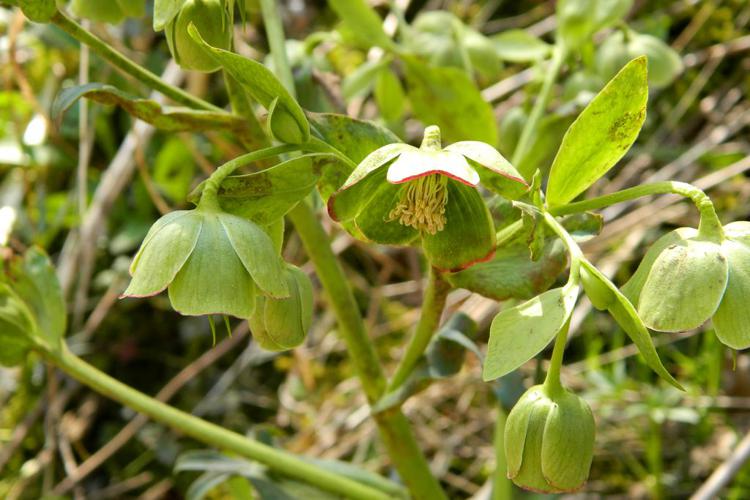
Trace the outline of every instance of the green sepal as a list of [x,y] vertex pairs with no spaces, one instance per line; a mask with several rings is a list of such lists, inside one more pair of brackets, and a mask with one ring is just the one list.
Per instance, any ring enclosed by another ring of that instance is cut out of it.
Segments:
[[719,306],[727,286],[729,271],[728,262],[719,244],[696,237],[677,241],[663,250],[654,261],[640,294],[637,309],[646,326],[655,330],[673,332],[689,330],[700,326],[713,316]]
[[555,489],[563,491],[575,491],[584,485],[588,477],[592,461],[595,438],[595,422],[590,408],[584,400],[566,390],[563,394],[555,398],[547,416],[542,439],[541,460],[541,471],[548,484]]
[[272,239],[257,225],[249,221],[230,214],[220,214],[219,220],[234,251],[239,258],[246,270],[261,290],[266,294],[273,297],[279,298],[288,296],[289,291],[283,278],[284,274],[281,259],[276,251]]
[[637,313],[635,307],[627,298],[611,281],[586,259],[581,259],[581,280],[587,294],[594,305],[594,299],[599,304],[594,307],[608,310],[612,316],[636,346],[649,367],[658,375],[673,386],[680,390],[685,390],[663,366],[648,330]]
[[147,234],[130,267],[130,272],[132,279],[122,296],[139,297],[145,297],[157,294],[167,288],[193,252],[200,235],[203,222],[201,217],[193,211],[174,211],[157,220]]
[[203,213],[202,218],[202,226],[199,237],[191,254],[168,287],[170,301],[174,309],[184,315],[224,314],[242,318],[250,317],[254,313],[255,303],[255,284],[237,254],[217,213]]
[[521,174],[494,148],[488,144],[477,141],[460,141],[447,146],[444,150],[458,153],[464,156],[475,167],[483,185],[492,191],[508,199],[516,199],[526,193],[529,187]]
[[295,266],[287,265],[285,272],[284,279],[289,290],[289,298],[276,299],[265,297],[258,297],[256,312],[249,320],[253,337],[263,349],[274,351],[281,351],[291,349],[301,344],[304,340],[312,322],[313,304],[313,294],[312,285],[308,276]]
[[729,276],[727,286],[720,304],[713,317],[713,324],[717,336],[722,343],[733,349],[740,350],[750,347],[750,246],[731,237],[722,243],[722,248],[727,258],[729,269]]
[[422,233],[422,246],[425,256],[432,266],[442,270],[455,271],[467,268],[474,264],[490,259],[495,249],[496,235],[491,215],[483,199],[477,190],[460,182],[451,179],[447,181],[448,199],[445,209],[446,223],[444,229],[433,235],[426,233]]
[[355,226],[367,240],[382,244],[407,245],[417,238],[419,233],[414,228],[403,225],[397,220],[390,220],[389,214],[399,201],[401,190],[405,189],[405,185],[396,185],[388,183],[384,177],[386,171],[376,173],[372,177],[383,178],[376,183],[369,198],[354,219]]

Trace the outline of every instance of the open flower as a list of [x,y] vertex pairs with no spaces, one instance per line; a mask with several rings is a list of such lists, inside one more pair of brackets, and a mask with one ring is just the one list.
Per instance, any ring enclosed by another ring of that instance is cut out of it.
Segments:
[[340,189],[329,198],[328,209],[332,218],[341,222],[351,222],[350,228],[355,236],[378,243],[404,245],[420,239],[425,254],[433,265],[441,269],[452,270],[461,269],[492,257],[495,246],[495,230],[489,211],[476,188],[480,182],[489,189],[508,198],[515,198],[526,191],[527,185],[521,176],[502,155],[488,144],[474,141],[457,142],[442,150],[439,127],[433,126],[427,128],[420,148],[400,143],[391,144],[374,151],[361,162]]
[[175,310],[186,315],[225,314],[248,319],[254,312],[257,292],[277,298],[286,297],[289,293],[281,262],[270,237],[256,224],[248,220],[223,212],[216,208],[199,207],[195,209],[171,212],[156,221],[149,231],[131,265],[132,280],[122,297],[142,297],[155,295],[168,288],[170,302]]

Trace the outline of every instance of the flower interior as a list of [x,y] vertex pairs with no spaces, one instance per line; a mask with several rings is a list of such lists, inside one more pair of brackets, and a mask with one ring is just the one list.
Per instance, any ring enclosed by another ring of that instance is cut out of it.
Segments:
[[388,216],[387,221],[397,220],[403,225],[412,227],[420,231],[424,231],[432,235],[444,229],[446,222],[445,209],[448,198],[447,184],[448,177],[438,174],[430,174],[411,181],[401,190],[399,200]]

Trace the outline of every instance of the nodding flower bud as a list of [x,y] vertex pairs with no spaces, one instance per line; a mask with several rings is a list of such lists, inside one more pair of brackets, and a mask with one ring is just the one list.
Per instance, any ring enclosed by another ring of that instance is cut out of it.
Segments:
[[231,48],[233,25],[233,15],[223,0],[186,0],[176,16],[167,24],[165,32],[169,49],[177,63],[183,68],[205,72],[214,72],[220,68],[220,64],[195,41],[188,32],[189,25],[194,24],[205,41],[211,46],[227,50]]
[[297,267],[287,264],[285,272],[285,277],[289,292],[289,297],[278,299],[258,296],[255,312],[249,320],[251,331],[254,339],[262,348],[272,351],[281,351],[291,349],[298,346],[304,341],[312,321],[313,305],[313,296],[312,285],[308,276]]
[[653,330],[674,332],[697,328],[713,316],[718,308],[727,287],[729,269],[723,243],[702,238],[696,229],[680,228],[665,235],[655,242],[644,257],[635,273],[622,290],[635,306],[645,325]]
[[505,428],[505,451],[509,477],[516,485],[532,491],[544,493],[557,493],[574,491],[585,485],[592,460],[595,434],[595,424],[591,410],[585,401],[569,391],[563,389],[553,396],[549,396],[542,385],[531,387],[520,399],[508,415]]
[[174,309],[185,315],[227,314],[240,318],[248,318],[254,313],[257,292],[277,298],[287,297],[289,293],[280,258],[270,237],[256,224],[246,219],[223,212],[219,208],[199,208],[172,212],[157,220],[149,231],[133,261],[130,270],[133,279],[122,296],[137,297],[153,296],[168,288],[169,298]]

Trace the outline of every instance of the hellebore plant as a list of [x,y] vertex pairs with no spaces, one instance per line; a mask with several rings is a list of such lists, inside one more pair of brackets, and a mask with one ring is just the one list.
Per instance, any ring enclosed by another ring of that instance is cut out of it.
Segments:
[[474,141],[458,142],[442,149],[439,127],[431,126],[426,129],[420,148],[398,143],[385,146],[371,153],[357,167],[343,185],[328,201],[328,211],[333,219],[345,223],[350,221],[352,234],[365,240],[378,243],[402,245],[418,242],[432,265],[442,270],[459,270],[491,258],[495,249],[495,230],[491,215],[477,188],[480,183],[498,194],[514,198],[526,191],[527,185],[523,178],[503,156],[488,144]]
[[[509,413],[503,434],[508,477],[522,488],[551,493],[575,491],[586,482],[593,457],[595,426],[590,406],[563,385],[561,371],[573,311],[582,288],[596,308],[608,312],[638,348],[648,366],[670,385],[681,387],[660,360],[648,329],[674,331],[696,328],[712,317],[718,338],[733,349],[750,348],[750,222],[735,222],[722,226],[708,197],[695,187],[677,181],[646,184],[596,198],[579,198],[623,157],[635,141],[646,118],[648,94],[647,60],[640,55],[625,64],[584,108],[565,134],[544,183],[527,163],[556,79],[572,52],[591,42],[596,30],[618,24],[630,2],[559,2],[557,43],[541,51],[550,64],[530,115],[517,122],[511,163],[491,143],[469,140],[491,130],[470,134],[450,121],[439,124],[453,143],[443,148],[440,127],[428,125],[419,148],[403,142],[385,127],[343,115],[305,111],[297,100],[277,2],[259,1],[276,74],[263,64],[232,52],[233,0],[155,0],[154,29],[165,30],[170,51],[182,68],[222,72],[232,107],[232,113],[166,83],[123,55],[59,11],[54,0],[12,0],[33,20],[57,25],[120,70],[186,107],[176,110],[108,86],[85,86],[63,90],[54,109],[63,110],[82,97],[118,104],[137,117],[171,131],[220,131],[251,151],[222,165],[190,196],[197,208],[168,213],[153,224],[133,259],[125,297],[148,297],[166,290],[173,308],[183,315],[222,314],[248,320],[254,340],[265,350],[280,351],[302,345],[313,322],[314,286],[307,273],[281,259],[285,218],[294,226],[338,324],[336,330],[362,388],[397,481],[363,473],[341,473],[192,416],[129,388],[70,353],[62,339],[66,327],[65,302],[50,261],[36,248],[6,260],[0,286],[0,363],[17,365],[33,349],[74,378],[148,416],[206,444],[264,465],[274,474],[306,482],[345,498],[438,500],[447,497],[423,453],[400,405],[432,381],[457,374],[467,350],[480,355],[475,322],[463,314],[441,324],[448,293],[459,287],[496,300],[519,299],[493,317],[481,370],[488,382],[512,373],[553,345],[544,385],[530,387]],[[331,218],[356,238],[371,243],[413,247],[423,257],[427,275],[419,321],[392,377],[388,378],[354,292],[315,209],[325,205]],[[699,229],[681,228],[658,239],[622,291],[587,259],[573,236],[582,225],[588,238],[598,233],[601,221],[588,211],[662,192],[688,197],[700,211]],[[474,91],[471,109],[484,110],[495,127],[493,111],[473,85],[472,63],[487,76],[495,65],[482,36],[459,26],[453,15],[423,18],[418,27],[425,39],[446,38],[431,28],[432,22],[448,23],[463,45],[433,65],[420,61],[418,52],[390,38],[382,29],[380,17],[361,0],[330,0],[354,37],[374,40],[386,53],[375,69],[402,62],[411,87],[435,71],[447,78],[429,83],[461,97]],[[400,93],[398,99],[410,98],[419,118],[433,111],[416,105],[420,92]],[[267,162],[253,172],[235,175],[237,169],[259,161]],[[569,264],[567,282],[554,285]],[[630,57],[643,50],[638,44],[627,49]],[[426,67],[425,74],[408,74],[415,67]],[[400,89],[400,79],[394,72],[390,82]],[[468,69],[466,74],[453,63],[459,59]],[[583,222],[561,218],[575,213]],[[496,475],[497,491],[506,483]]]

